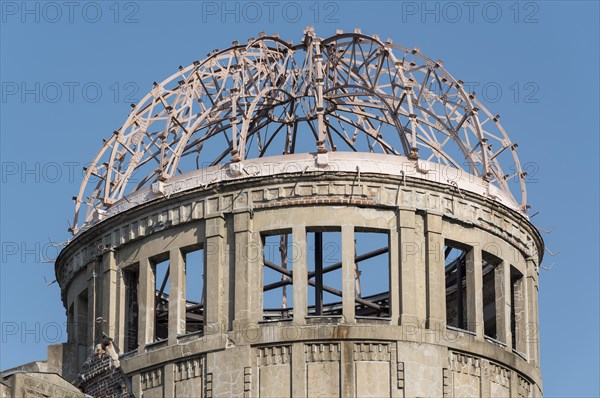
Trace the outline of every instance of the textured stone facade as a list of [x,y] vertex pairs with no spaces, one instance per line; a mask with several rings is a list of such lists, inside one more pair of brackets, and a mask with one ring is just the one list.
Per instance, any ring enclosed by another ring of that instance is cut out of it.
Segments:
[[[70,339],[91,349],[106,335],[112,337],[121,354],[119,361],[136,397],[321,396],[400,397],[423,396],[541,396],[538,335],[537,296],[538,265],[544,245],[538,233],[523,215],[471,191],[460,191],[450,185],[413,177],[343,171],[327,173],[309,172],[225,181],[182,191],[131,208],[104,220],[77,236],[58,257],[56,270],[66,308],[73,308],[74,319],[83,313],[87,322],[78,324]],[[360,298],[355,293],[354,252],[356,233],[379,232],[388,236],[389,315],[377,317],[358,316]],[[310,286],[307,234],[318,231],[339,233],[341,249],[338,316],[314,316],[308,299]],[[288,266],[293,307],[287,318],[268,320],[263,316],[263,253],[266,236],[288,236],[298,254]],[[464,252],[464,307],[457,307],[468,321],[461,327],[450,327],[443,250],[453,244]],[[201,330],[190,333],[186,326],[192,304],[185,299],[186,255],[195,250],[203,250],[205,269],[205,298],[200,305]],[[168,300],[157,306],[158,263],[169,260]],[[169,326],[165,336],[157,337],[159,321]],[[132,300],[130,276],[138,280]]]
[[36,361],[11,369],[6,370],[0,374],[0,398],[85,398],[85,395],[61,376],[59,369],[55,369],[45,361]]

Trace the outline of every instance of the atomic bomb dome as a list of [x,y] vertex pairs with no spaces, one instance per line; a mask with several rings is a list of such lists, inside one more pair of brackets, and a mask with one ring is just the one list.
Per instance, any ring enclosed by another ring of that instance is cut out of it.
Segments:
[[76,198],[72,239],[56,260],[56,271],[69,321],[69,342],[64,345],[66,373],[88,394],[108,388],[103,375],[121,368],[121,381],[111,387],[114,394],[146,396],[541,396],[538,332],[538,269],[543,251],[543,240],[528,219],[525,179],[516,149],[499,120],[437,60],[358,30],[320,39],[309,26],[298,44],[265,34],[208,54],[159,83],[133,108],[125,123],[107,138],[88,168]]

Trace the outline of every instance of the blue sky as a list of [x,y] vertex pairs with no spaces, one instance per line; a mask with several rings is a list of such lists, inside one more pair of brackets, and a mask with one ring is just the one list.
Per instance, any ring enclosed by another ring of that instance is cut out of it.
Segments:
[[546,255],[540,278],[540,326],[543,381],[546,396],[599,396],[599,214],[599,7],[597,1],[505,2],[358,2],[205,2],[175,1],[19,2],[1,1],[0,28],[1,89],[0,146],[2,168],[0,297],[2,330],[0,369],[46,357],[46,345],[66,340],[64,323],[66,319],[57,284],[46,285],[55,279],[51,260],[58,252],[47,240],[65,241],[73,209],[72,197],[78,189],[82,166],[91,160],[105,138],[123,123],[130,109],[129,104],[142,98],[155,81],[162,81],[182,65],[187,65],[216,48],[228,47],[234,39],[243,42],[263,31],[298,42],[306,25],[314,25],[319,36],[326,37],[338,30],[351,31],[356,27],[409,48],[418,47],[428,57],[444,60],[444,67],[455,77],[469,83],[490,110],[502,116],[502,122],[514,142],[518,143],[521,162],[530,162],[529,200],[535,225],[552,233],[543,233],[548,248],[559,255]]

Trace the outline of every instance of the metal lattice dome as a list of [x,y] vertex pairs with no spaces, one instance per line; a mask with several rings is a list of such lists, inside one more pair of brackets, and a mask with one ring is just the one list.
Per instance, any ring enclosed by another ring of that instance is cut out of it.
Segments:
[[507,198],[510,206],[522,212],[526,209],[525,173],[521,169],[515,148],[496,116],[487,110],[472,93],[466,92],[461,81],[454,78],[444,69],[441,61],[435,61],[421,54],[418,49],[408,49],[359,32],[341,33],[321,40],[309,26],[300,44],[283,41],[276,35],[253,38],[245,44],[234,43],[226,50],[215,50],[203,60],[183,68],[155,86],[132,110],[125,123],[108,138],[89,166],[76,199],[76,209],[72,233],[94,223],[102,213],[129,194],[157,182],[166,182],[178,175],[216,165],[238,168],[248,159],[297,153],[368,152],[403,157],[413,162],[429,161],[476,176]]

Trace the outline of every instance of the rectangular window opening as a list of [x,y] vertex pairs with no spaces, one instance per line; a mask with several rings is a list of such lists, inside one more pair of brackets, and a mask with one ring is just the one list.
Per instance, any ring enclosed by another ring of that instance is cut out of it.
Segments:
[[445,267],[446,310],[446,322],[447,326],[467,330],[467,292],[466,269],[466,263],[468,250],[464,247],[460,247],[452,242],[446,241],[444,249]]
[[153,265],[153,269],[155,278],[155,303],[154,312],[155,316],[154,333],[154,341],[156,342],[164,340],[168,338],[169,294],[170,264],[169,257],[165,259],[156,260]]
[[123,269],[123,275],[125,290],[125,313],[124,348],[123,346],[124,352],[128,352],[136,350],[138,346],[138,318],[139,312],[138,301],[139,269],[137,265]]
[[524,305],[523,288],[523,275],[515,268],[511,266],[510,277],[511,275],[511,315],[511,328],[512,344],[513,350],[522,352],[523,348],[519,344],[521,341],[519,333],[521,330],[523,323]]
[[88,327],[89,323],[88,318],[88,299],[87,288],[77,297],[78,303],[78,307],[77,319],[76,323],[77,335],[76,339],[78,344],[86,346],[88,342]]
[[206,277],[205,254],[204,249],[197,249],[184,253],[185,265],[185,304],[186,308],[185,323],[185,333],[189,334],[203,331],[205,315],[206,297]]
[[482,252],[482,272],[483,284],[482,288],[484,331],[485,335],[493,339],[498,339],[497,330],[497,303],[499,288],[501,293],[501,278],[497,278],[497,268],[502,263],[500,259],[486,252]]
[[72,305],[69,307],[67,312],[68,320],[67,325],[68,323],[67,338],[68,342],[75,342],[76,338],[75,337],[75,323],[74,308],[74,304],[70,304]]
[[308,295],[307,299],[308,305],[307,314],[310,316],[342,316],[342,256],[341,231],[331,231],[325,232],[317,231],[307,233],[307,241]]
[[282,234],[262,235],[263,255],[263,293],[262,297],[263,311],[263,320],[272,320],[291,319],[293,316],[293,277],[292,273],[293,269],[293,252],[291,234]]
[[77,342],[79,359],[80,363],[83,363],[87,358],[88,330],[89,321],[88,318],[88,295],[87,289],[80,293],[77,298],[78,302],[77,309],[76,331],[77,335],[76,338]]
[[355,316],[385,318],[390,317],[390,267],[389,244],[389,236],[387,233],[375,232],[355,232],[354,262],[355,276]]

